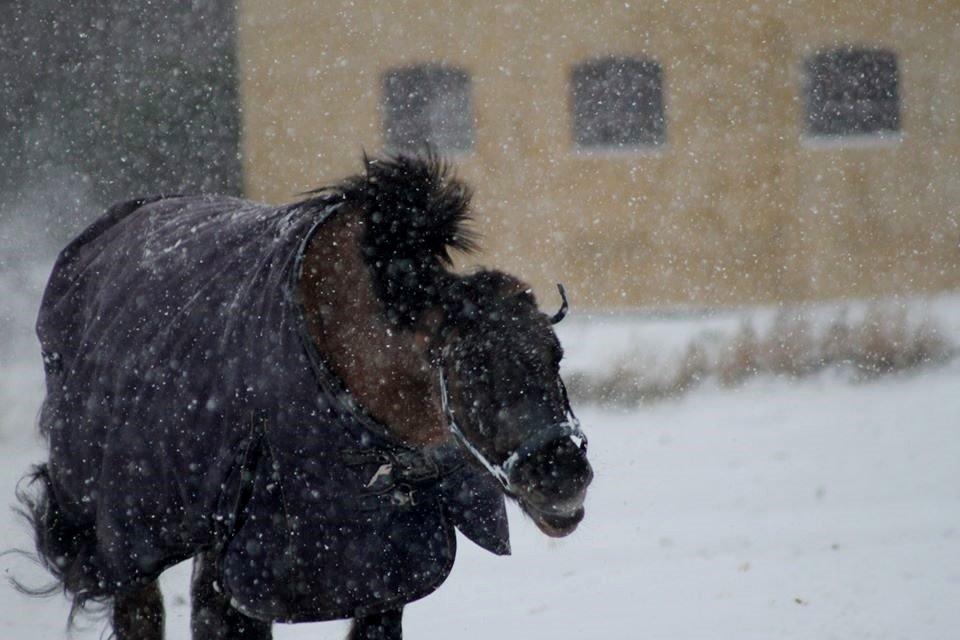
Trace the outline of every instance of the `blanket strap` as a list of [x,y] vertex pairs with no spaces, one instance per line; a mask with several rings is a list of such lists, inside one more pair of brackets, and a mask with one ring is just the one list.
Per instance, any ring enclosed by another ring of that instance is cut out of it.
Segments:
[[441,479],[463,466],[463,461],[456,451],[441,447],[429,452],[408,449],[380,448],[350,449],[342,451],[343,462],[350,467],[364,468],[366,478],[359,495],[362,510],[375,510],[387,505],[408,507],[419,504],[419,492],[438,483]]
[[235,498],[232,504],[225,504],[218,508],[215,523],[216,530],[215,537],[222,550],[244,524],[246,517],[246,508],[252,497],[257,467],[264,452],[266,418],[251,411],[249,418],[249,431],[243,443],[228,477],[228,482],[236,485]]

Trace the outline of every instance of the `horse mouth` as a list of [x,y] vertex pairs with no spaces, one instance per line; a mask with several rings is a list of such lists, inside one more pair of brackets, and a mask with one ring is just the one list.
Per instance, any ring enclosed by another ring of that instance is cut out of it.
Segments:
[[574,532],[584,517],[585,511],[582,506],[567,511],[552,509],[540,509],[526,501],[520,501],[521,508],[534,522],[543,533],[551,537],[558,538],[567,536]]

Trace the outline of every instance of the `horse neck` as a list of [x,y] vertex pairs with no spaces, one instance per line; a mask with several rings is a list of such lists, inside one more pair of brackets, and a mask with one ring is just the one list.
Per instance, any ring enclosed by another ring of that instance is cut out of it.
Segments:
[[358,213],[350,210],[340,210],[322,225],[311,241],[305,254],[298,292],[307,317],[310,334],[327,365],[361,406],[402,441],[419,446],[441,442],[446,436],[435,375],[415,341],[413,332],[390,327],[373,288],[369,270],[359,249],[365,222]]

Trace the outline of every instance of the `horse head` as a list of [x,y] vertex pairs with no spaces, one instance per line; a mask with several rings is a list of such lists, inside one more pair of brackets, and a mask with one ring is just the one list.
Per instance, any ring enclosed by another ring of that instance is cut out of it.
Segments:
[[551,326],[562,318],[566,305],[552,317],[540,312],[530,288],[515,278],[497,271],[483,271],[455,279],[445,291],[444,315],[435,358],[443,407],[448,426],[463,448],[495,477],[543,532],[556,538],[570,534],[584,517],[584,501],[593,473],[586,456],[587,441],[571,409],[559,370],[563,350]]
[[[566,312],[566,298],[560,312],[550,316],[540,311],[530,287],[511,275],[488,269],[463,276],[451,270],[450,250],[469,252],[476,248],[476,237],[469,225],[470,188],[451,174],[449,167],[433,155],[402,155],[365,161],[366,171],[322,192],[324,204],[343,201],[361,222],[354,226],[369,286],[346,286],[343,278],[350,268],[340,268],[338,285],[327,290],[349,291],[349,297],[325,305],[344,316],[343,325],[355,324],[364,311],[347,312],[367,287],[381,312],[378,324],[353,351],[368,351],[361,366],[344,357],[340,372],[354,396],[400,438],[419,443],[455,440],[470,460],[488,470],[544,532],[554,537],[570,534],[583,517],[585,493],[593,474],[586,457],[586,440],[570,408],[559,370],[562,349],[552,327]],[[333,263],[346,264],[342,254],[317,258],[317,272]],[[323,348],[329,355],[348,340],[334,338]],[[349,235],[325,246],[339,249],[350,244]],[[418,354],[418,364],[401,358],[401,352]],[[333,327],[338,323],[329,317],[317,326]],[[398,387],[399,378],[418,386]]]

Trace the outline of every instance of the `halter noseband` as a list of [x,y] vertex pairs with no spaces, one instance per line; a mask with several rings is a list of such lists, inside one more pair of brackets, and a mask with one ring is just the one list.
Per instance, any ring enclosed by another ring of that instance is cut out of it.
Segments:
[[507,493],[516,494],[515,488],[510,478],[517,465],[523,460],[532,455],[548,442],[567,437],[580,449],[585,452],[587,447],[587,439],[570,407],[565,388],[561,380],[559,383],[565,405],[566,419],[538,430],[511,452],[502,463],[495,463],[486,458],[468,439],[457,424],[449,400],[449,393],[442,361],[439,367],[439,383],[442,408],[450,429],[457,441],[473,455],[499,482]]

